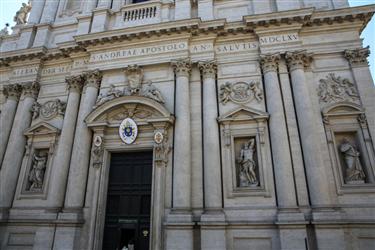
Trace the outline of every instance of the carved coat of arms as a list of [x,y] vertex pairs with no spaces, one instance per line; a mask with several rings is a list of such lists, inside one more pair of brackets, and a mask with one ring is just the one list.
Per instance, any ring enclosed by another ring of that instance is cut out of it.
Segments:
[[137,136],[138,132],[138,128],[137,125],[133,119],[129,118],[125,118],[121,123],[119,129],[119,133],[121,140],[127,144],[132,144],[135,140]]
[[232,83],[228,82],[226,83],[221,85],[220,88],[220,101],[224,104],[225,104],[229,101],[235,102],[236,103],[243,104],[251,101],[255,98],[259,103],[263,98],[263,93],[260,87],[259,88],[260,83],[258,82],[252,82],[248,83],[244,82],[240,82]]

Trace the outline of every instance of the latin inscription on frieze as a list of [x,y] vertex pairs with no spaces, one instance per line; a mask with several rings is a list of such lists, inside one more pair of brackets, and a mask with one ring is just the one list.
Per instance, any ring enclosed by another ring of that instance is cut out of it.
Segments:
[[179,43],[174,43],[162,45],[158,45],[152,46],[120,50],[100,53],[96,53],[92,54],[90,58],[90,62],[97,62],[118,59],[133,57],[140,56],[152,55],[171,52],[181,51],[185,50],[189,47],[188,46],[187,42],[177,42]]
[[297,33],[294,33],[290,34],[285,34],[275,35],[260,37],[259,40],[260,44],[263,45],[267,45],[283,43],[287,43],[292,42],[299,41],[299,37]]
[[15,77],[24,76],[33,75],[38,73],[38,67],[26,67],[24,68],[14,69],[12,73],[13,76]]

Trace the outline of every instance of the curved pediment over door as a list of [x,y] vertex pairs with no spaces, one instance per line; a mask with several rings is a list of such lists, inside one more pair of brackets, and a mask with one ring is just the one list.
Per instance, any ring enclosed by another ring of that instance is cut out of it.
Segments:
[[97,127],[118,127],[123,119],[130,117],[136,121],[139,126],[157,123],[173,123],[174,117],[163,105],[149,98],[138,96],[122,96],[107,102],[93,110],[87,117],[85,120],[88,127],[92,128]]

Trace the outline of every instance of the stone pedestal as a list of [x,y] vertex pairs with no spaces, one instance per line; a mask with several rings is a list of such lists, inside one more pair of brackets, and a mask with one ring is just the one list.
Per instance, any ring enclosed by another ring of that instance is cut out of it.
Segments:
[[286,52],[286,58],[290,70],[291,80],[300,134],[304,158],[306,167],[306,171],[312,206],[319,207],[330,205],[330,199],[328,183],[324,167],[319,149],[319,144],[317,141],[317,136],[318,132],[315,126],[315,123],[312,111],[313,109],[306,80],[305,78],[304,67],[309,65],[312,59],[311,55],[310,55],[304,51],[299,51],[295,52]]
[[280,59],[280,54],[273,54],[271,55],[263,55],[260,60],[262,67],[264,78],[264,83],[266,95],[267,110],[270,115],[269,124],[272,152],[272,156],[274,168],[278,206],[280,208],[296,208],[297,206],[293,169],[287,129],[280,85],[277,73],[277,65]]
[[1,192],[0,199],[0,209],[2,210],[2,214],[0,214],[1,219],[5,213],[7,209],[11,207],[13,200],[16,188],[22,161],[25,149],[26,139],[23,132],[29,127],[32,119],[31,108],[35,101],[39,90],[39,84],[36,82],[30,82],[22,85],[22,95],[20,104],[18,106],[16,114],[4,157],[0,174],[0,188]]
[[93,10],[94,15],[91,28],[91,32],[98,32],[105,31],[108,23],[109,15],[109,9],[105,7],[99,7]]
[[17,84],[9,85],[4,87],[4,92],[7,99],[2,109],[0,120],[0,128],[1,126],[0,133],[0,170],[4,154],[6,150],[7,145],[13,122],[15,116],[19,98],[22,90],[21,86]]
[[78,115],[74,139],[72,154],[70,162],[69,175],[64,208],[82,208],[84,204],[84,201],[89,164],[92,132],[85,124],[85,119],[92,110],[97,98],[99,88],[102,76],[100,72],[97,70],[86,73],[86,84],[84,93],[82,97]]
[[213,0],[201,0],[199,1],[198,2],[198,17],[205,21],[208,20],[212,20],[214,19],[213,6]]
[[71,153],[73,144],[74,134],[76,123],[81,91],[83,84],[83,77],[80,75],[76,76],[71,76],[66,79],[69,88],[69,92],[65,115],[62,130],[53,164],[52,174],[50,182],[51,183],[49,191],[49,207],[62,207],[64,201],[66,185],[68,174],[70,162]]

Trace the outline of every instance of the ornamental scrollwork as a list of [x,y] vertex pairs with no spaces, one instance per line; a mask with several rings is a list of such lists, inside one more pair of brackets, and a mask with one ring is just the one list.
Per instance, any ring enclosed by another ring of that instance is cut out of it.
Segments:
[[359,96],[357,90],[352,82],[351,83],[348,79],[344,79],[339,76],[334,75],[336,74],[331,73],[325,79],[321,79],[318,89],[318,95],[320,99],[320,102],[328,104],[334,103],[342,101],[349,101],[354,102],[359,100]]
[[94,139],[92,151],[92,166],[96,168],[99,168],[102,164],[103,160],[103,156],[104,150],[102,137],[98,135],[96,135]]
[[249,83],[244,82],[240,82],[232,83],[228,82],[220,86],[220,103],[221,101],[224,105],[225,104],[229,101],[231,101],[235,103],[242,104],[247,103],[255,99],[260,103],[263,99],[263,92],[259,85],[261,84],[258,82],[253,81]]
[[35,119],[39,117],[43,120],[49,120],[59,115],[63,116],[65,112],[66,107],[66,103],[62,103],[60,99],[57,99],[55,100],[48,101],[43,104],[40,104],[37,102],[34,103],[31,109],[31,111],[33,114],[33,119]]

